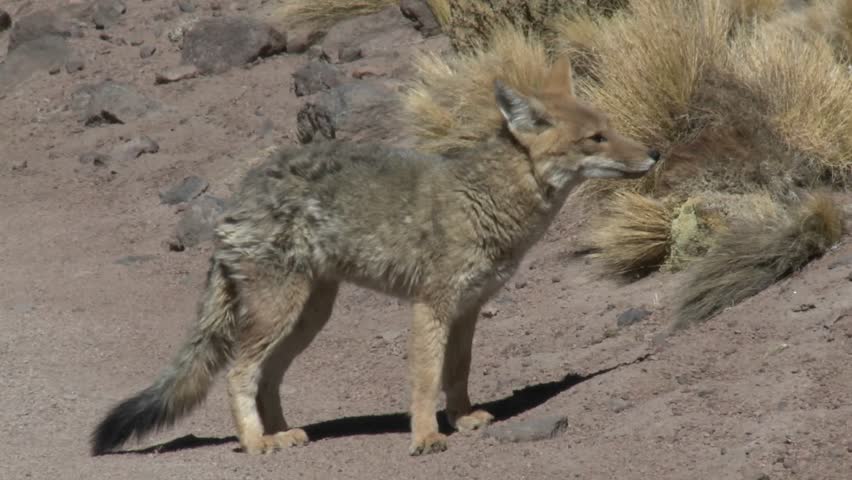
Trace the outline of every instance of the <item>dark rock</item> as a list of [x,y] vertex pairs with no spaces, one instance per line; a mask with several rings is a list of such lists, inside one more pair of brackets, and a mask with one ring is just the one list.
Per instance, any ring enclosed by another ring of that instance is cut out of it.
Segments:
[[482,433],[486,437],[493,438],[503,443],[510,442],[529,442],[554,438],[567,430],[568,426],[568,417],[560,416],[531,418],[525,420],[487,426]]
[[0,66],[0,92],[10,90],[28,79],[38,71],[49,71],[55,69],[58,74],[59,68],[72,57],[73,51],[64,37],[53,35],[46,35],[16,45],[15,49],[10,51]]
[[356,46],[347,46],[342,48],[338,54],[338,58],[341,63],[345,63],[354,61],[359,59],[363,57],[363,53],[361,48]]
[[11,15],[10,17],[9,13],[2,9],[0,9],[0,33],[10,28],[12,24]]
[[144,135],[140,135],[132,138],[123,144],[116,147],[112,152],[111,157],[121,161],[128,161],[139,157],[143,154],[151,154],[159,152],[159,145],[154,140]]
[[182,47],[182,62],[196,66],[204,74],[224,72],[232,67],[245,65],[259,58],[282,52],[286,46],[286,39],[284,35],[263,22],[247,17],[224,17],[199,20],[184,33]]
[[191,247],[213,238],[214,229],[218,221],[219,216],[224,212],[226,203],[220,198],[205,194],[191,202],[189,206],[184,212],[176,227],[176,244],[184,248]]
[[126,11],[126,6],[122,0],[97,0],[93,6],[92,21],[97,29],[104,29],[109,27],[116,23]]
[[338,86],[345,80],[345,74],[336,67],[330,64],[322,62],[312,62],[305,65],[293,74],[294,86],[294,91],[297,96],[302,96],[309,95]]
[[391,6],[377,13],[356,17],[342,21],[329,29],[322,42],[323,47],[326,52],[338,53],[346,47],[356,47],[361,49],[364,58],[385,52],[396,51],[405,46],[422,42],[422,35],[413,28],[411,22],[403,16],[398,6]]
[[53,36],[65,38],[72,37],[78,37],[82,35],[80,28],[69,19],[47,10],[41,10],[20,18],[14,24],[11,30],[9,39],[8,52],[10,53],[21,45],[34,40],[49,36]]
[[177,4],[178,8],[181,12],[187,13],[191,13],[195,11],[195,7],[194,3],[190,0],[177,0]]
[[810,304],[802,304],[798,306],[793,308],[792,311],[798,313],[804,312],[815,309],[817,307],[813,304],[808,303]]
[[424,0],[400,0],[400,9],[404,16],[413,22],[417,30],[419,30],[424,37],[430,37],[441,33],[442,29],[428,3]]
[[140,48],[139,53],[140,58],[147,58],[152,56],[156,51],[156,47],[153,45],[145,45]]
[[344,84],[319,94],[314,102],[307,102],[297,115],[297,135],[301,143],[334,139],[356,141],[364,140],[375,141],[390,141],[400,139],[401,132],[395,115],[400,106],[397,92],[385,82],[377,79],[370,79],[362,81]]
[[651,315],[651,312],[642,308],[631,308],[618,315],[616,321],[618,327],[625,327],[639,322]]
[[168,190],[160,192],[159,196],[162,203],[170,205],[187,202],[197,197],[206,191],[209,186],[207,181],[200,177],[194,175],[186,177],[177,185]]
[[155,75],[155,84],[165,84],[193,78],[199,75],[199,69],[193,65],[181,65],[179,66],[173,67]]
[[71,94],[71,107],[87,125],[96,125],[102,123],[120,123],[141,118],[151,112],[161,108],[159,102],[148,97],[129,85],[108,81],[95,84],[84,85]]

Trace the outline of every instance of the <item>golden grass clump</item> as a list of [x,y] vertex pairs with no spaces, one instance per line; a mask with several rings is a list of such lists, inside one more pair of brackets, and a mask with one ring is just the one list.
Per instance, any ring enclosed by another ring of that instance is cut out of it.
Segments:
[[532,35],[525,35],[516,28],[508,24],[496,31],[488,44],[469,53],[443,58],[429,54],[416,59],[417,76],[403,96],[404,111],[402,119],[415,135],[422,150],[445,153],[455,149],[469,147],[493,135],[502,128],[502,120],[494,100],[494,81],[498,79],[527,96],[541,88],[550,70],[550,62],[543,41]]
[[348,18],[375,13],[393,5],[398,4],[398,0],[289,0],[273,15],[285,25],[292,27],[308,25],[319,28],[325,28]]
[[622,191],[614,194],[588,239],[590,245],[596,252],[592,256],[600,261],[608,272],[621,275],[644,272],[659,267],[667,258],[670,246],[671,210],[661,202],[636,193]]
[[449,0],[426,0],[429,6],[439,24],[443,27],[450,25],[451,11]]
[[852,174],[852,78],[846,66],[839,64],[834,60],[832,47],[824,37],[817,35],[803,35],[782,26],[768,24],[759,28],[751,35],[736,42],[733,49],[732,70],[748,87],[762,95],[770,122],[781,138],[790,148],[804,154],[815,178],[827,172],[835,181],[847,182]]
[[679,329],[707,319],[724,309],[737,304],[800,269],[814,258],[822,255],[841,238],[844,232],[844,213],[829,195],[817,195],[792,208],[776,207],[756,208],[730,226],[720,237],[715,247],[705,256],[694,263],[689,271],[689,276],[678,298],[673,328]]

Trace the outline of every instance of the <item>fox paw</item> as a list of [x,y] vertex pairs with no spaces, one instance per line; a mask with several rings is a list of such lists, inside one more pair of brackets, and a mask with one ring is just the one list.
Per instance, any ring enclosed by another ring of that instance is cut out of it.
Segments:
[[415,456],[441,452],[447,450],[447,438],[445,435],[435,432],[433,432],[420,439],[415,439],[411,445],[409,451],[410,455]]
[[249,443],[243,447],[244,451],[253,455],[270,453],[294,446],[301,446],[308,443],[308,437],[304,430],[296,428],[284,432],[280,432],[270,435],[264,435],[256,442]]
[[453,423],[455,429],[461,432],[466,431],[472,431],[480,429],[492,423],[495,417],[485,410],[476,410],[468,414],[458,417]]

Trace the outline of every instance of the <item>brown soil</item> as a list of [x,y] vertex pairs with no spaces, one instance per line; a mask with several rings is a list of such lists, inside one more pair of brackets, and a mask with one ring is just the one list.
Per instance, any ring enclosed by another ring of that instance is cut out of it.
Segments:
[[[289,422],[305,428],[313,439],[309,445],[258,458],[238,452],[221,380],[204,405],[174,427],[128,447],[126,453],[90,458],[87,435],[109,406],[145,386],[172,357],[193,319],[210,249],[209,243],[177,253],[166,248],[179,217],[176,207],[161,204],[157,194],[193,173],[209,180],[211,193],[225,197],[245,166],[236,162],[269,145],[295,142],[295,115],[303,100],[290,93],[291,74],[306,61],[304,56],[280,54],[250,67],[164,85],[154,85],[155,74],[180,62],[177,47],[155,31],[172,28],[179,19],[157,21],[154,14],[174,4],[129,0],[123,21],[107,31],[114,38],[126,38],[127,46],[103,41],[92,27],[71,44],[85,55],[85,69],[74,74],[41,72],[0,98],[0,394],[0,477],[5,479],[304,478],[757,479],[849,479],[852,465],[852,244],[848,236],[836,249],[801,272],[701,326],[668,338],[658,336],[670,324],[670,300],[679,275],[656,274],[626,285],[603,277],[573,249],[585,217],[577,203],[568,204],[544,241],[531,252],[520,272],[492,302],[476,333],[471,391],[475,401],[488,403],[502,424],[555,415],[568,417],[568,429],[551,440],[508,444],[477,434],[452,434],[447,453],[409,458],[405,343],[410,313],[404,304],[363,290],[348,288],[339,300],[333,320],[289,371],[281,390]],[[84,127],[68,107],[70,95],[78,86],[108,78],[127,82],[170,107],[155,115],[121,125]],[[111,181],[83,167],[77,157],[86,152],[111,149],[125,138],[144,134],[159,142],[159,152],[115,164]],[[634,326],[616,328],[616,316],[634,306],[653,312]],[[129,41],[137,37],[158,48],[155,55],[143,60]],[[3,5],[12,15],[27,5],[55,6],[55,2],[12,0]],[[5,51],[9,32],[0,34],[0,51]],[[260,0],[244,2],[249,12]]]

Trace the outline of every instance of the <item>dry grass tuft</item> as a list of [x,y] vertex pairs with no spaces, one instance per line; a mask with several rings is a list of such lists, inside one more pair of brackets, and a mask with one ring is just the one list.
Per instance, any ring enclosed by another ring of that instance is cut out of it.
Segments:
[[716,246],[704,257],[693,264],[689,278],[680,295],[673,327],[679,329],[707,319],[724,309],[737,304],[803,267],[812,259],[825,253],[843,234],[844,212],[828,195],[818,195],[809,199],[796,208],[786,209],[780,206],[756,208],[734,223],[720,237]]
[[449,0],[427,0],[427,3],[430,7],[436,19],[441,26],[445,27],[449,25],[451,20],[451,9]]
[[319,28],[325,28],[348,18],[375,13],[393,5],[398,4],[398,0],[289,0],[279,9],[275,12],[274,17],[284,25],[289,27],[310,25]]
[[455,149],[469,147],[501,130],[502,120],[494,100],[493,84],[496,78],[524,94],[529,95],[541,88],[550,68],[550,62],[543,42],[536,37],[525,35],[513,26],[506,25],[497,31],[488,44],[469,54],[459,54],[447,59],[432,55],[421,56],[416,62],[418,72],[415,80],[404,95],[404,113],[403,120],[418,138],[420,148],[428,151],[445,153]]
[[600,218],[592,228],[589,240],[590,246],[598,251],[592,257],[598,259],[608,272],[621,275],[636,273],[659,267],[665,260],[669,252],[671,220],[671,212],[663,203],[639,194],[628,192],[616,192]]

